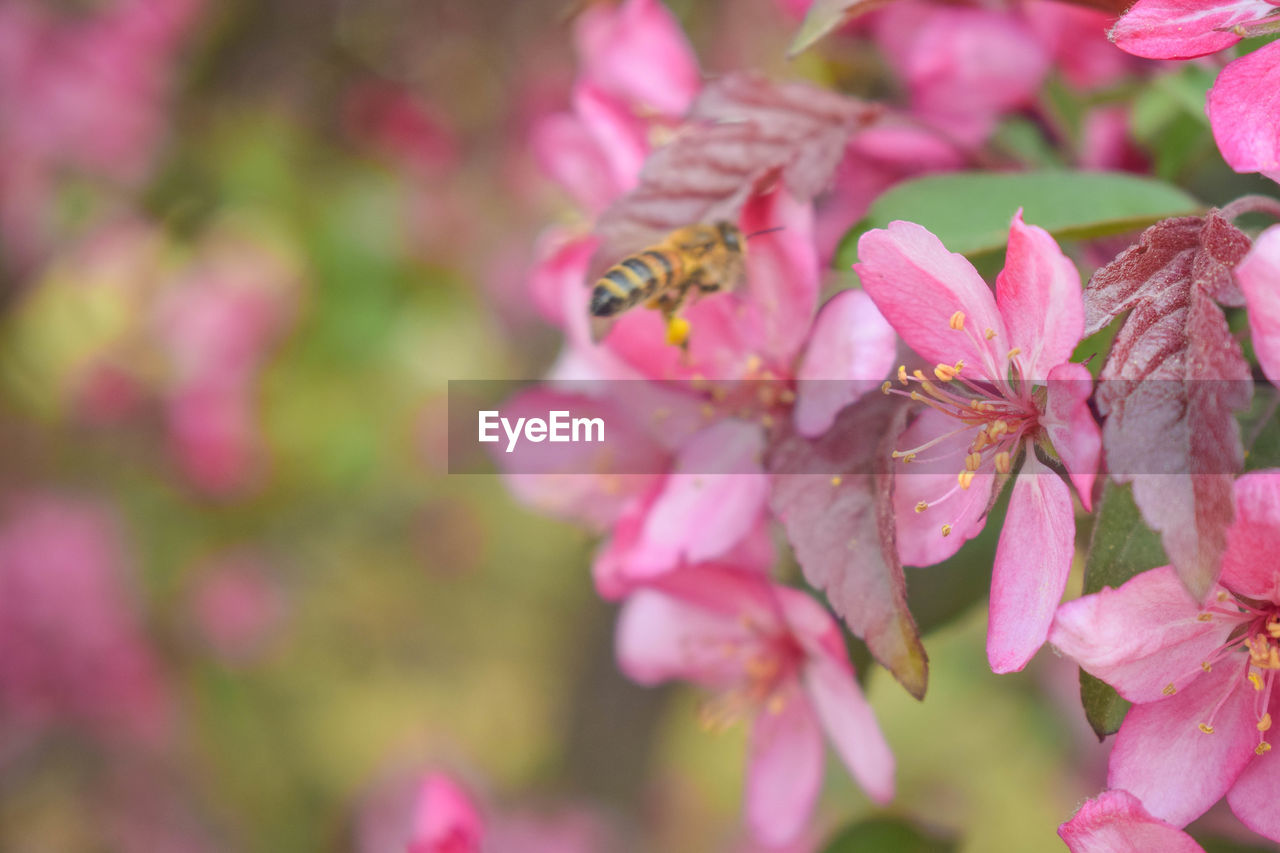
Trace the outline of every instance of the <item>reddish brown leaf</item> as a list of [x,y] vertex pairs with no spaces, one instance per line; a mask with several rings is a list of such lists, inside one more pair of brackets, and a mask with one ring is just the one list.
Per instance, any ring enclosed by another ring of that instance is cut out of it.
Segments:
[[1251,373],[1215,299],[1231,304],[1238,293],[1230,270],[1249,248],[1250,240],[1213,210],[1207,216],[1166,220],[1149,228],[1135,244],[1095,274],[1084,294],[1089,334],[1129,311],[1101,374],[1097,402],[1106,419],[1103,433],[1107,465],[1114,481],[1133,483],[1134,498],[1146,522],[1161,535],[1164,548],[1190,593],[1202,600],[1218,576],[1226,529],[1233,517],[1232,480],[1243,467],[1243,451],[1234,411],[1248,406],[1252,392]]
[[748,198],[781,179],[793,196],[807,201],[827,187],[852,132],[872,121],[880,113],[876,106],[801,83],[775,84],[753,74],[733,74],[709,84],[694,103],[687,122],[670,142],[652,153],[641,172],[639,185],[601,214],[596,231],[603,241],[590,266],[592,279],[620,257],[643,248],[671,230],[699,222],[734,220]]
[[907,604],[905,580],[896,545],[889,453],[903,426],[904,408],[883,395],[874,395],[843,411],[828,434],[814,441],[790,432],[774,444],[767,464],[772,478],[771,508],[782,523],[809,584],[824,591],[829,602],[853,633],[864,639],[873,655],[917,698],[923,698],[927,684],[927,657]]

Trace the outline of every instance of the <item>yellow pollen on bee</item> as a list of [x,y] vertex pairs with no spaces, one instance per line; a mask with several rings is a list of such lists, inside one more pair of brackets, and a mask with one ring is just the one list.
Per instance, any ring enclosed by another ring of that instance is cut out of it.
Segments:
[[1270,713],[1266,712],[1258,721],[1257,726],[1258,731],[1265,732],[1271,728],[1272,720]]
[[996,334],[995,330],[991,328],[987,328],[984,332],[984,336],[986,340],[991,340],[995,338]]
[[1205,734],[1213,734],[1214,730],[1213,726],[1205,723],[1201,723],[1197,725],[1201,732]]
[[952,524],[943,524],[941,528],[941,533],[943,537],[949,536],[952,531]]
[[975,472],[968,470],[959,472],[958,481],[959,485],[962,490],[967,490],[971,485],[975,475]]
[[1168,696],[1174,695],[1176,692],[1176,686],[1172,683],[1170,683],[1164,687],[1162,691],[1163,695]]
[[691,326],[688,320],[682,317],[678,317],[672,316],[668,322],[666,338],[668,344],[678,346],[682,346],[687,342],[691,330]]
[[952,314],[949,320],[949,327],[953,330],[960,331],[964,329],[965,314],[961,311],[958,310]]
[[1250,672],[1247,677],[1250,682],[1256,691],[1261,692],[1264,687],[1264,682],[1258,674],[1254,672]]
[[1261,741],[1255,749],[1255,754],[1260,756],[1271,750],[1271,745],[1265,741]]
[[842,477],[838,475],[831,477],[830,483],[834,487],[839,487],[842,482]]
[[1001,474],[1007,474],[1011,469],[1011,457],[1009,451],[1001,451],[995,455],[994,462],[996,471]]
[[976,452],[967,453],[965,460],[965,467],[966,471],[976,472],[980,467],[982,459],[981,454]]
[[900,365],[897,372],[897,377],[900,383],[904,385],[909,384],[908,376],[905,365]]
[[914,510],[917,513],[921,513],[928,509],[928,504],[925,500],[921,500],[915,505]]
[[1015,347],[1009,351],[1006,356],[1008,359],[1012,359],[1020,355],[1022,351],[1020,347]]
[[945,364],[937,364],[934,369],[934,374],[940,381],[949,382],[954,379],[958,372],[953,366]]

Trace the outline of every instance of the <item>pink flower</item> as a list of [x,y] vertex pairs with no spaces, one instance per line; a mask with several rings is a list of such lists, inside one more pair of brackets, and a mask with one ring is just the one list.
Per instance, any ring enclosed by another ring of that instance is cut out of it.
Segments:
[[1280,386],[1280,289],[1277,285],[1280,280],[1280,226],[1272,226],[1260,235],[1249,252],[1237,265],[1234,272],[1246,300],[1253,346],[1262,370],[1272,383]]
[[1059,827],[1058,833],[1072,853],[1182,853],[1204,853],[1203,848],[1187,834],[1165,822],[1151,816],[1136,797],[1124,790],[1111,790],[1085,802],[1071,819]]
[[995,560],[990,606],[988,657],[995,672],[1021,670],[1043,642],[1064,589],[1074,550],[1074,518],[1068,486],[1036,457],[1036,446],[1053,451],[1067,469],[1087,510],[1098,461],[1101,437],[1086,403],[1092,385],[1086,368],[1067,362],[1082,334],[1084,320],[1079,275],[1048,232],[1023,224],[1020,210],[1012,221],[1006,267],[999,275],[995,295],[963,256],[949,253],[936,237],[918,225],[899,221],[861,236],[857,269],[864,287],[890,323],[917,354],[935,365],[931,376],[899,368],[900,383],[919,387],[908,395],[930,406],[907,430],[895,455],[910,465],[897,475],[895,497],[901,555],[907,565],[929,565],[949,556],[981,529],[996,486],[1022,457]]
[[262,558],[249,552],[223,555],[198,568],[199,579],[191,597],[191,619],[204,641],[221,660],[231,665],[242,665],[253,661],[259,656],[280,626],[286,606],[282,590]]
[[484,832],[484,825],[473,802],[457,783],[443,773],[431,773],[422,783],[418,793],[413,820],[412,833],[406,853],[479,853]]
[[[1187,59],[1211,54],[1236,44],[1241,38],[1266,34],[1280,29],[1276,3],[1263,0],[1140,0],[1130,8],[1111,31],[1112,40],[1126,52],[1149,58]],[[1214,136],[1227,163],[1237,172],[1274,172],[1280,168],[1280,139],[1274,131],[1280,120],[1280,47],[1271,44],[1230,63],[1220,74],[1208,97],[1207,108]]]
[[1280,471],[1272,470],[1243,475],[1235,484],[1235,521],[1229,531],[1221,579],[1203,608],[1190,598],[1170,566],[1141,573],[1117,589],[1107,589],[1061,606],[1048,640],[1134,704],[1120,729],[1111,758],[1108,785],[1133,792],[1153,815],[1176,826],[1185,826],[1225,795],[1233,812],[1253,831],[1280,841],[1280,814],[1274,805],[1280,795],[1280,765],[1270,753],[1269,733],[1280,693],[1274,690],[1280,665],[1280,573],[1274,557],[1280,545]]
[[646,685],[681,678],[715,689],[720,695],[704,707],[704,724],[718,728],[745,717],[752,719],[745,817],[754,834],[765,843],[784,844],[802,832],[820,791],[823,769],[822,732],[826,734],[849,770],[875,802],[886,803],[893,795],[893,757],[858,686],[836,623],[819,603],[799,591],[774,585],[759,575],[708,564],[673,573],[651,587],[637,591],[626,602],[619,621],[617,637],[619,665],[632,678]]

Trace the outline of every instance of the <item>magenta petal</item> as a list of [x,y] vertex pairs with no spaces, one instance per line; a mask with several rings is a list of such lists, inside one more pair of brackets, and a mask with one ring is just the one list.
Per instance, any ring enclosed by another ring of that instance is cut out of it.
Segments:
[[575,40],[583,68],[582,78],[648,110],[656,110],[669,116],[681,116],[702,85],[696,57],[690,44],[674,15],[659,0],[628,0],[619,7],[596,5],[588,6],[576,19]]
[[738,613],[716,611],[656,590],[642,589],[630,596],[622,608],[616,628],[616,652],[620,669],[632,680],[649,685],[672,679],[682,679],[713,687],[728,685],[741,675],[741,663],[724,653],[724,649],[731,644],[745,644],[751,641],[750,631],[741,623]]
[[827,432],[839,411],[876,386],[893,368],[896,356],[896,335],[867,295],[863,291],[847,290],[830,299],[818,314],[797,374],[799,380],[794,415],[796,429],[805,436],[817,436]]
[[414,808],[412,836],[409,842],[409,853],[434,853],[438,851],[457,851],[461,853],[479,853],[485,828],[482,820],[472,800],[459,785],[443,773],[431,773],[422,783],[417,795]]
[[1259,19],[1274,9],[1264,0],[1144,0],[1139,0],[1120,19],[1110,33],[1111,39],[1123,50],[1137,56],[1156,59],[1186,59],[1214,53],[1239,41],[1239,36],[1219,29]]
[[1280,808],[1276,808],[1280,800],[1280,762],[1268,760],[1273,755],[1269,753],[1251,761],[1227,795],[1228,802],[1233,812],[1249,829],[1274,841],[1280,842]]
[[824,758],[821,731],[812,709],[796,690],[787,697],[783,707],[776,710],[761,710],[752,728],[749,764],[746,782],[746,817],[753,835],[762,843],[779,846],[795,840],[806,826],[821,788]]
[[[1191,683],[1186,689],[1160,701],[1134,706],[1128,713],[1117,736],[1109,767],[1108,787],[1126,789],[1139,798],[1153,815],[1181,828],[1202,814],[1228,791],[1251,758],[1258,738],[1253,711],[1255,693],[1237,665],[1223,663]],[[1213,734],[1200,731],[1199,724],[1209,722],[1211,711],[1227,696],[1212,720]]]
[[597,215],[622,192],[622,188],[611,178],[609,160],[589,131],[574,114],[563,113],[546,116],[535,125],[532,132],[531,147],[533,155],[544,172],[563,187],[579,205],[593,216]]
[[1228,532],[1221,582],[1233,591],[1252,598],[1280,602],[1280,570],[1275,562],[1280,551],[1280,470],[1271,469],[1242,475],[1234,485],[1236,517]]
[[1015,215],[1011,225],[1005,266],[997,278],[996,293],[997,305],[1008,333],[1007,348],[1020,348],[1019,362],[1025,379],[1045,380],[1052,368],[1067,361],[1081,338],[1084,328],[1084,309],[1079,273],[1049,233],[1037,226],[1024,224],[1020,209]]
[[1136,797],[1124,790],[1112,790],[1084,803],[1070,821],[1060,825],[1058,833],[1072,853],[1195,853],[1204,853],[1203,849],[1191,836],[1151,815]]
[[[913,350],[930,362],[952,364],[959,360],[966,362],[966,375],[972,378],[1004,378],[1007,368],[1008,336],[990,289],[965,257],[947,251],[939,239],[923,227],[909,222],[893,221],[887,229],[874,229],[862,235],[857,246],[860,262],[854,265],[865,289],[890,324]],[[957,311],[964,315],[963,330],[955,330],[949,324]],[[989,340],[984,333],[989,329],[995,333]]]
[[1029,453],[1015,482],[995,557],[990,597],[987,648],[989,662],[994,672],[1003,673],[1021,670],[1045,641],[1057,606],[1062,598],[1074,553],[1075,522],[1069,489],[1057,475]]
[[883,805],[892,800],[894,792],[894,757],[878,725],[874,713],[858,685],[849,664],[822,655],[812,657],[804,672],[805,685],[824,729],[849,771],[873,800]]
[[1066,362],[1058,365],[1049,370],[1046,411],[1042,425],[1055,451],[1066,468],[1086,511],[1092,511],[1092,492],[1101,454],[1102,443],[1101,432],[1088,405],[1088,400],[1093,384],[1091,374],[1083,365]]
[[1280,168],[1280,135],[1275,132],[1280,123],[1280,44],[1273,43],[1236,60],[1221,71],[1207,98],[1207,110],[1215,139],[1225,160],[1237,172],[1273,171]]
[[1088,672],[1113,686],[1124,698],[1137,703],[1162,701],[1169,685],[1180,691],[1203,674],[1202,663],[1208,660],[1238,625],[1240,621],[1219,616],[1211,621],[1198,621],[1200,610],[1171,567],[1167,566],[1140,573],[1117,589],[1108,588],[1064,604],[1058,609],[1048,641]]
[[1260,235],[1248,253],[1235,267],[1235,275],[1246,300],[1253,346],[1263,371],[1272,384],[1280,385],[1280,226],[1272,226]]
[[[965,452],[973,437],[973,430],[968,430],[947,439],[925,452],[934,460],[894,464],[894,504],[898,547],[902,563],[912,566],[925,566],[937,563],[951,556],[969,539],[982,532],[992,495],[994,478],[990,464],[979,470],[968,490],[956,490],[958,473],[962,470]],[[898,442],[899,449],[917,447],[938,436],[954,430],[958,425],[957,420],[927,408],[905,431]],[[930,505],[928,509],[917,513],[916,506],[922,501]],[[951,525],[949,534],[943,534],[943,525]]]

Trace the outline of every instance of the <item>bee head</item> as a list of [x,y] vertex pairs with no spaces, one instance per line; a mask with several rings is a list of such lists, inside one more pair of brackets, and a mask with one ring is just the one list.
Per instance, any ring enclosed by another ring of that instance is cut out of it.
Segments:
[[742,251],[742,234],[739,228],[733,223],[726,221],[722,221],[716,225],[720,237],[726,247],[731,251],[736,253]]

